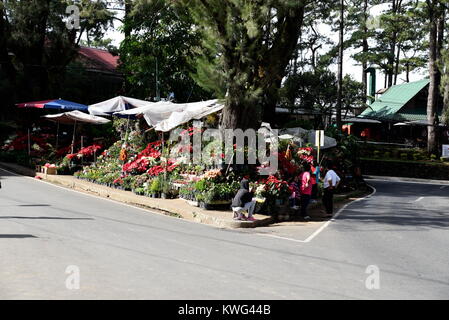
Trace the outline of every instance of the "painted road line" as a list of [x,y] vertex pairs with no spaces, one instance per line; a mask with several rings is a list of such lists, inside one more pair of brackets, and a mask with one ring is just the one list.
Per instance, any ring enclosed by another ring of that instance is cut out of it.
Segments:
[[309,242],[311,241],[318,235],[327,227],[329,226],[331,222],[335,221],[336,218],[350,205],[356,202],[372,197],[377,191],[374,187],[369,185],[369,187],[373,188],[373,192],[367,196],[355,200],[345,205],[328,221],[305,240],[303,241],[305,242]]
[[422,200],[423,199],[425,198],[423,197],[419,197],[419,198],[414,201],[414,202],[418,202]]
[[448,186],[441,186],[440,189],[444,189]]
[[377,191],[373,186],[369,185],[373,190],[373,192],[367,196],[355,200],[345,205],[335,214],[333,218],[329,220],[311,235],[307,238],[305,240],[301,240],[292,238],[284,237],[271,234],[259,233],[254,233],[257,235],[274,238],[285,240],[302,243],[306,243],[310,242],[317,236],[327,227],[329,226],[331,222],[334,222],[337,217],[345,210],[348,206],[356,202],[372,197]]
[[292,238],[284,237],[271,234],[261,233],[255,233],[255,235],[263,236],[268,237],[279,239],[291,241],[296,242],[303,243],[307,242],[304,240],[294,239]]

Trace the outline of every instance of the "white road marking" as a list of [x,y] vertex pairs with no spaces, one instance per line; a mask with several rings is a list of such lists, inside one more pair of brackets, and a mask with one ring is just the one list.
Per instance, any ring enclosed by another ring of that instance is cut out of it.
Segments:
[[305,240],[301,240],[292,238],[284,237],[271,234],[259,233],[254,233],[257,235],[275,238],[291,241],[295,242],[306,243],[310,242],[327,227],[329,226],[331,222],[335,221],[335,220],[346,207],[353,203],[366,199],[374,195],[377,191],[373,186],[369,187],[373,188],[373,192],[367,196],[355,200],[345,205],[334,215],[332,219],[329,220],[311,235],[307,238]]
[[447,187],[448,186],[441,186],[440,189],[443,189]]
[[419,197],[419,198],[414,201],[414,202],[418,202],[422,200],[423,199],[425,198],[423,197]]
[[377,191],[373,186],[369,186],[372,188],[373,188],[373,192],[367,196],[355,200],[343,206],[333,217],[317,230],[303,242],[309,242],[325,229],[325,228],[329,226],[331,222],[335,221],[335,219],[339,216],[342,211],[346,209],[346,207],[347,207],[353,203],[372,197]]
[[259,233],[255,233],[255,235],[270,237],[280,239],[296,242],[304,243],[306,242],[305,240],[301,240],[285,237],[275,235],[271,234]]

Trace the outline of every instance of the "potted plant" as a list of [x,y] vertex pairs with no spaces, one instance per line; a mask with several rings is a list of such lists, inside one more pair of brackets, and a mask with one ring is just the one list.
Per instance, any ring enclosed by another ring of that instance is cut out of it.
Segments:
[[152,198],[159,198],[159,194],[161,191],[161,182],[159,177],[155,177],[151,183],[150,189],[150,193]]
[[165,180],[161,182],[161,198],[165,199],[169,199],[170,197],[170,183],[166,180]]

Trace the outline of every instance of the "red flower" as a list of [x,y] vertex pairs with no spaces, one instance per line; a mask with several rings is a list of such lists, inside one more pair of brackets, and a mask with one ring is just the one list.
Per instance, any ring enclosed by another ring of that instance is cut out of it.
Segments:
[[103,148],[102,146],[97,144],[93,144],[93,145],[83,148],[82,149],[78,151],[78,155],[80,155],[84,157],[88,157],[92,156],[97,152]]

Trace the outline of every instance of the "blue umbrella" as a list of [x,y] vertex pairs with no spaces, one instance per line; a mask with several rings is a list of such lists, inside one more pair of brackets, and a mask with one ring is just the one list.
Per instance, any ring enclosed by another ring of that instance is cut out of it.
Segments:
[[88,106],[83,104],[76,103],[74,102],[61,99],[54,99],[52,100],[39,101],[16,104],[20,108],[37,108],[62,110],[71,111],[77,110],[87,112],[88,110]]

